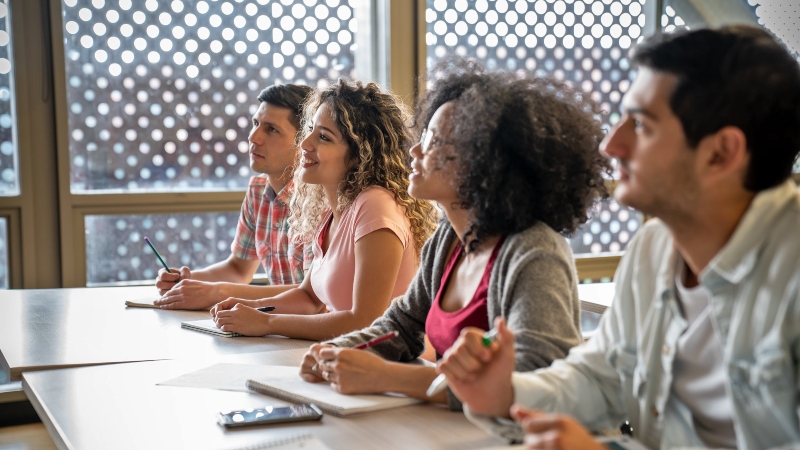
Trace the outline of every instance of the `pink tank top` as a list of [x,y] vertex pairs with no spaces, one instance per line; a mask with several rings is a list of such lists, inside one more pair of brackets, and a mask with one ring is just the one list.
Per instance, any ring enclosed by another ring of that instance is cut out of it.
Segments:
[[492,252],[478,286],[473,296],[467,305],[458,310],[450,312],[442,310],[441,301],[457,261],[465,250],[459,241],[456,246],[445,268],[439,289],[426,319],[426,333],[437,354],[437,360],[448,349],[453,345],[459,336],[462,329],[466,327],[475,327],[488,332],[490,326],[488,317],[487,300],[490,277],[498,252],[506,237],[501,237]]

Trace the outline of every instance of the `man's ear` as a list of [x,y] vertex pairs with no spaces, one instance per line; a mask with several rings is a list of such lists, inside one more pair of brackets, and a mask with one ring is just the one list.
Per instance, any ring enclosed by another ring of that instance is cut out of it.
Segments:
[[706,156],[706,169],[708,173],[722,175],[734,172],[739,172],[746,169],[749,159],[746,136],[740,128],[732,126],[727,126],[722,128],[715,133],[704,138],[701,144],[705,148]]

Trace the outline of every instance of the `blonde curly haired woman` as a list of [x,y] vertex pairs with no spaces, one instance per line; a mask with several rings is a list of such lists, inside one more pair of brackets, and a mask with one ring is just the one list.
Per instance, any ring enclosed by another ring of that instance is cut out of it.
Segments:
[[[211,312],[219,329],[250,336],[273,334],[315,340],[329,339],[367,326],[387,309],[392,299],[404,294],[417,270],[421,248],[436,226],[436,211],[431,203],[410,197],[408,193],[409,157],[405,150],[411,143],[406,114],[400,102],[391,94],[382,91],[373,83],[340,81],[313,93],[305,106],[304,135],[301,145],[302,155],[294,173],[296,189],[292,201],[291,228],[295,240],[313,246],[314,258],[300,287],[270,298],[255,300],[229,299],[217,304]],[[257,311],[261,306],[275,306],[273,313]]]

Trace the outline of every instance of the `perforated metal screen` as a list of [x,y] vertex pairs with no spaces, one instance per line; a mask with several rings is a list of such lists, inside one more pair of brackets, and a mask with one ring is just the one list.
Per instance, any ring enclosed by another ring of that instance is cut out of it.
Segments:
[[251,172],[248,166],[247,138],[259,91],[272,83],[291,82],[316,85],[341,76],[352,76],[357,25],[350,3],[343,0],[267,1],[148,1],[64,0],[63,6],[71,172],[70,186],[73,193],[108,191],[126,192],[213,189],[245,189]]
[[[446,55],[454,53],[479,60],[489,69],[524,70],[570,82],[591,95],[607,114],[606,127],[619,119],[619,103],[634,76],[627,57],[627,50],[639,40],[646,20],[642,7],[643,0],[573,0],[488,1],[484,0],[428,0],[426,14],[427,66],[431,68]],[[594,220],[578,230],[570,241],[574,254],[616,253],[622,251],[641,223],[640,214],[611,200],[599,206]]]
[[[97,0],[63,0],[63,18],[70,146],[70,189],[75,194],[106,192],[159,192],[177,190],[244,190],[252,173],[248,166],[247,139],[259,92],[269,84],[290,82],[320,86],[341,76],[354,77],[357,24],[353,9],[358,0],[165,1]],[[159,266],[140,238],[148,234],[171,265],[200,268],[228,257],[238,214],[91,215],[86,217],[87,284],[152,279]]]

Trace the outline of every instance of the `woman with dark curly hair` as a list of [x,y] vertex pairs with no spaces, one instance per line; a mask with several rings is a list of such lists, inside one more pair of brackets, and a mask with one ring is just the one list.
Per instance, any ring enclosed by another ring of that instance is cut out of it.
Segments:
[[[367,328],[312,347],[302,360],[301,377],[310,382],[329,380],[335,389],[344,393],[398,392],[460,408],[460,404],[449,392],[427,397],[426,390],[436,376],[434,367],[401,363],[415,360],[423,351],[426,333],[438,357],[452,345],[466,326],[488,330],[496,319],[504,317],[516,335],[516,370],[533,370],[565,356],[570,348],[581,342],[577,276],[571,251],[563,234],[571,233],[588,218],[588,212],[598,198],[606,196],[603,174],[611,172],[609,163],[597,150],[603,136],[596,107],[588,97],[553,80],[519,76],[508,73],[487,73],[472,63],[452,61],[431,74],[432,88],[417,108],[417,125],[425,127],[420,142],[411,148],[413,170],[409,190],[413,197],[438,201],[447,216],[423,249],[420,270],[404,297],[395,301],[384,315]],[[374,353],[345,348],[395,330],[400,336],[373,347]]]
[[[402,105],[395,96],[381,91],[376,84],[341,81],[312,93],[305,104],[304,137],[301,143],[302,157],[295,170],[295,191],[292,199],[290,223],[294,241],[313,247],[314,258],[300,287],[270,298],[255,300],[229,299],[217,304],[212,310],[217,326],[223,330],[250,336],[273,334],[316,340],[328,339],[364,327],[384,313],[393,298],[404,294],[416,272],[422,247],[435,228],[436,212],[431,202],[410,197],[408,193],[409,158],[404,149],[411,143]],[[274,313],[270,314],[255,309],[264,306],[275,306]]]

